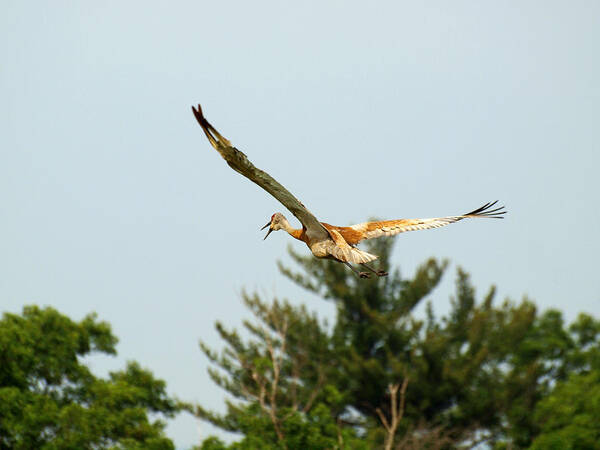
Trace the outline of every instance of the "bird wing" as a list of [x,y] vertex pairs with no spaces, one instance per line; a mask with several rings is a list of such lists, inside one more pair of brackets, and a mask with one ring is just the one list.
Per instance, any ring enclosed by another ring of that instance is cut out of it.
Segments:
[[502,219],[505,213],[504,206],[491,209],[498,201],[490,202],[475,210],[461,215],[435,218],[413,219],[407,219],[367,222],[348,227],[357,232],[352,234],[357,236],[357,239],[350,243],[354,244],[365,239],[370,239],[385,236],[392,236],[403,232],[420,230],[443,227],[449,224],[454,223],[466,218],[491,218]]
[[307,236],[312,240],[318,241],[328,239],[330,235],[325,227],[318,221],[314,215],[307,210],[302,203],[293,196],[290,192],[267,173],[257,168],[250,162],[245,154],[231,145],[230,141],[223,137],[204,117],[200,105],[196,108],[192,107],[193,112],[196,118],[211,144],[220,154],[226,161],[229,166],[264,189],[285,206],[303,225],[306,229]]

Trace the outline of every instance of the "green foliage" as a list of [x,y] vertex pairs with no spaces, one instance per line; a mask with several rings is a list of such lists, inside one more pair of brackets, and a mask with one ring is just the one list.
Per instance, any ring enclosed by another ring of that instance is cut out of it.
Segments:
[[600,417],[600,322],[588,315],[581,314],[576,322],[569,326],[571,351],[567,353],[564,363],[555,364],[556,378],[557,382],[547,395],[538,402],[535,409],[535,419],[541,433],[533,440],[532,449],[600,449],[600,427],[598,418]]
[[240,426],[239,431],[245,436],[238,442],[233,443],[228,446],[216,438],[209,438],[203,442],[200,448],[204,450],[231,449],[242,450],[265,449],[269,450],[292,449],[348,449],[365,450],[369,448],[366,443],[356,437],[356,433],[352,429],[340,427],[331,415],[329,407],[324,404],[320,403],[313,408],[307,413],[286,409],[281,412],[286,416],[281,423],[281,439],[274,431],[273,423],[268,415],[254,402],[237,412]]
[[152,374],[134,362],[128,363],[124,371],[111,373],[108,380],[95,377],[81,361],[82,357],[95,352],[115,354],[116,339],[107,323],[97,321],[93,314],[79,322],[75,322],[51,308],[41,309],[35,306],[26,306],[22,315],[4,314],[0,324],[0,449],[74,449],[90,447],[140,449],[173,449],[173,444],[163,433],[164,423],[158,420],[151,423],[147,413],[159,413],[170,418],[184,406],[167,396],[164,382],[154,378]]
[[[228,403],[228,413],[220,417],[198,406],[197,415],[227,430],[242,433],[244,439],[228,448],[249,448],[260,443],[260,448],[301,448],[313,415],[328,426],[310,428],[311,435],[332,448],[353,448],[359,441],[369,448],[397,445],[407,448],[435,448],[468,447],[484,442],[493,447],[528,447],[543,432],[566,443],[564,433],[574,433],[548,420],[544,401],[562,394],[558,387],[565,383],[583,383],[572,374],[586,375],[600,364],[599,344],[600,324],[585,314],[567,328],[559,311],[552,310],[539,314],[534,304],[526,299],[518,304],[507,300],[496,306],[494,286],[479,300],[466,272],[459,268],[448,315],[437,319],[431,301],[426,302],[446,271],[447,263],[429,259],[407,280],[395,269],[389,277],[360,280],[341,264],[289,252],[301,269],[298,273],[280,264],[280,271],[293,282],[335,304],[338,312],[333,329],[328,329],[302,307],[295,308],[286,303],[264,304],[256,295],[243,297],[260,324],[243,324],[254,338],[245,343],[235,331],[226,331],[220,323],[216,327],[228,347],[219,356],[202,344],[203,351],[222,371],[210,370],[213,380],[239,401]],[[389,267],[391,240],[373,240],[368,250],[380,255],[382,267]],[[591,439],[596,437],[594,425],[584,419],[597,411],[583,409],[577,415],[578,430]],[[208,440],[203,448],[221,448],[216,440]],[[408,379],[406,391],[400,395],[396,387]],[[335,441],[332,425],[343,441]]]
[[[500,435],[505,391],[505,372],[501,369],[535,320],[536,309],[529,301],[516,305],[507,301],[499,307],[493,307],[494,288],[478,304],[467,274],[463,270],[458,271],[455,296],[451,301],[451,310],[447,318],[436,319],[430,302],[425,319],[418,319],[413,313],[438,284],[448,264],[432,259],[420,266],[412,279],[404,279],[396,269],[389,277],[366,282],[356,278],[341,265],[291,253],[294,260],[301,265],[306,274],[293,273],[282,266],[283,273],[301,285],[337,303],[338,318],[332,337],[340,369],[337,377],[343,384],[343,391],[349,391],[347,406],[359,411],[368,423],[368,434],[375,440],[382,440],[376,408],[380,408],[389,419],[391,415],[387,386],[408,377],[411,381],[407,393],[406,413],[399,431],[404,433],[424,422],[429,429],[442,425],[459,441],[469,439],[475,432],[484,430],[491,437]],[[391,241],[377,240],[373,251],[383,255],[382,264],[387,267]]]
[[[209,359],[222,370],[209,369],[209,373],[214,382],[241,402],[227,402],[228,412],[223,417],[198,406],[196,412],[198,416],[226,430],[239,432],[245,435],[244,439],[230,448],[332,448],[338,445],[339,440],[348,442],[353,439],[354,431],[339,426],[331,412],[337,408],[340,412],[344,409],[342,396],[333,385],[328,385],[326,381],[335,368],[330,363],[335,360],[324,323],[320,323],[316,316],[307,312],[304,306],[295,307],[286,302],[275,301],[270,306],[261,301],[258,296],[243,294],[243,300],[256,317],[256,322],[245,321],[244,326],[253,338],[245,343],[236,332],[227,330],[218,322],[217,329],[227,346],[220,355],[214,352],[201,342],[201,348]],[[218,440],[208,439],[201,448],[221,448]]]
[[586,374],[575,374],[566,381],[558,384],[551,394],[541,400],[536,408],[536,419],[540,423],[541,431],[533,442],[532,449],[596,449],[600,448],[600,370],[595,370]]

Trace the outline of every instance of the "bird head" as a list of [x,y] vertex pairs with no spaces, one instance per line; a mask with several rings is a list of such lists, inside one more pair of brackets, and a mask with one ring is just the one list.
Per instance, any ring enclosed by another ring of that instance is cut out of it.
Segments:
[[264,239],[266,239],[272,231],[277,231],[286,228],[286,224],[289,225],[286,218],[280,213],[276,213],[271,216],[270,221],[260,229],[263,230],[268,227],[270,227]]

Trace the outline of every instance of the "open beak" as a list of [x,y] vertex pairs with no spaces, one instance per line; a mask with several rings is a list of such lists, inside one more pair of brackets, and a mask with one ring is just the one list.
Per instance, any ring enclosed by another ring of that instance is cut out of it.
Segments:
[[[263,240],[267,240],[266,239],[273,230],[271,229],[273,228],[270,228]],[[271,225],[271,222],[268,223],[260,229],[263,230]]]

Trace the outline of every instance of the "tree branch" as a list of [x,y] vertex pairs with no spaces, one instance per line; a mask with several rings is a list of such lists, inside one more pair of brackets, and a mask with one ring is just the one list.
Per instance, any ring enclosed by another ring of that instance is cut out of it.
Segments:
[[[387,432],[384,449],[387,450],[391,450],[393,447],[395,435],[399,424],[404,414],[405,409],[406,391],[409,381],[408,377],[405,377],[401,385],[397,383],[388,385],[388,389],[390,397],[390,402],[391,418],[389,422],[381,408],[376,408],[376,411],[383,425]],[[398,392],[400,389],[400,400],[398,406]]]
[[318,395],[325,380],[325,377],[321,367],[319,367],[319,373],[318,378],[317,385],[315,388],[311,393],[307,402],[302,410],[303,413],[307,413],[310,409],[311,408],[313,403]]
[[277,332],[281,340],[281,347],[278,355],[272,341],[270,338],[266,338],[267,348],[270,355],[273,367],[273,377],[271,381],[269,400],[270,405],[269,412],[270,417],[279,440],[285,449],[286,447],[284,440],[285,438],[280,426],[280,421],[277,416],[277,404],[276,397],[283,355],[286,349],[287,327],[287,318],[284,318],[282,329],[277,328]]

